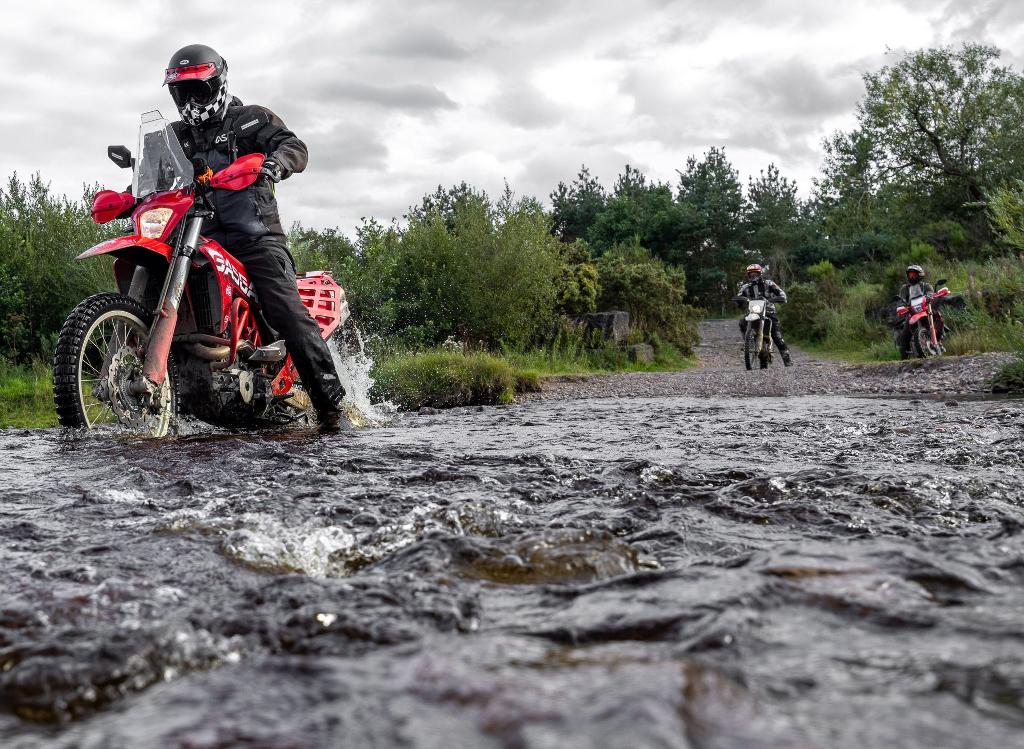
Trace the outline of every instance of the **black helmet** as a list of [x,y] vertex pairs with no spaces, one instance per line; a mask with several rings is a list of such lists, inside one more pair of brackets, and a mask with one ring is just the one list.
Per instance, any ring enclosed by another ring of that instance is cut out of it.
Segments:
[[196,44],[187,46],[174,53],[169,62],[164,80],[183,121],[192,126],[197,127],[222,118],[228,106],[227,79],[228,64],[216,51],[205,45]]
[[921,265],[913,264],[906,267],[906,274],[907,280],[909,284],[916,284],[922,281],[925,277],[925,272]]

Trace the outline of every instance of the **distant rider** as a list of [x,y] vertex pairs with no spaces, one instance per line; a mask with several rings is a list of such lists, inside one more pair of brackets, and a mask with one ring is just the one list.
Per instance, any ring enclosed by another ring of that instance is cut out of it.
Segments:
[[[766,316],[771,322],[771,335],[775,345],[782,357],[785,366],[790,367],[792,363],[788,345],[782,337],[781,326],[776,312],[775,303],[785,303],[787,299],[785,292],[779,285],[764,276],[765,270],[762,265],[754,263],[746,267],[746,281],[739,288],[738,295],[750,299],[765,299],[769,302],[766,306]],[[747,322],[744,316],[739,322],[741,333],[745,335],[747,326]]]
[[259,152],[266,156],[259,179],[253,186],[238,192],[216,191],[210,195],[217,215],[203,227],[203,234],[215,240],[245,265],[259,296],[262,310],[268,322],[284,339],[303,384],[322,423],[337,424],[344,392],[329,349],[316,322],[302,303],[297,290],[296,273],[278,211],[274,184],[306,168],[307,146],[271,111],[261,106],[245,105],[227,92],[227,62],[209,46],[195,44],[183,48],[172,55],[164,78],[182,120],[172,125],[187,157],[204,160],[215,173],[242,156]]
[[[898,296],[903,306],[909,306],[912,298],[934,294],[934,287],[925,281],[925,272],[921,265],[912,264],[906,267],[906,276],[907,282],[900,288]],[[901,357],[905,358],[911,355],[911,332],[909,315],[900,319],[898,326],[894,330],[894,341]],[[937,331],[942,329],[937,327]]]

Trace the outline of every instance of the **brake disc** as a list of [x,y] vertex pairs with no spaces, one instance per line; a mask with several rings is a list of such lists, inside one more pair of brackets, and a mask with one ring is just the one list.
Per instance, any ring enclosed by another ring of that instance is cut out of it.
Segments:
[[162,421],[170,405],[170,378],[165,378],[163,383],[155,393],[135,394],[130,385],[142,377],[143,363],[133,350],[125,346],[115,352],[111,358],[108,373],[109,402],[112,410],[119,422],[134,431],[154,433],[161,430]]

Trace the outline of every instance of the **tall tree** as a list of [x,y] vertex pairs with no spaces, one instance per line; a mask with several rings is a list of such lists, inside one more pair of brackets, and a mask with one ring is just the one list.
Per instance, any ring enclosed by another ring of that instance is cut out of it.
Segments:
[[796,183],[782,176],[777,166],[773,163],[756,178],[749,178],[744,215],[747,251],[753,256],[758,256],[771,265],[777,280],[786,284],[791,274],[790,262],[792,254],[804,236]]
[[743,252],[740,244],[743,198],[738,173],[727,159],[724,149],[712,147],[699,162],[694,156],[689,157],[685,169],[679,172],[678,202],[689,209],[695,217],[694,229],[684,237],[686,248],[681,259],[690,280],[691,291],[703,305],[723,310],[732,293],[733,282],[742,270]]
[[550,195],[552,206],[552,232],[565,242],[572,242],[586,237],[597,217],[605,208],[607,197],[605,190],[598,180],[592,176],[584,164],[571,184],[567,185],[562,181]]
[[917,196],[919,207],[932,213],[926,219],[956,218],[969,227],[978,243],[988,241],[991,236],[982,203],[985,193],[1016,174],[1024,158],[1024,139],[1020,138],[1021,112],[1024,107],[1024,80],[1007,67],[998,65],[999,50],[979,44],[965,44],[958,48],[938,48],[912,52],[893,65],[865,75],[866,95],[858,107],[859,130],[872,146],[872,160],[885,179],[903,187],[907,197]]
[[674,200],[670,184],[650,182],[644,174],[628,164],[619,176],[613,192],[588,233],[587,239],[598,255],[617,245],[637,243],[659,259],[670,262],[677,262],[682,258],[685,236],[692,231],[694,216],[685,207]]

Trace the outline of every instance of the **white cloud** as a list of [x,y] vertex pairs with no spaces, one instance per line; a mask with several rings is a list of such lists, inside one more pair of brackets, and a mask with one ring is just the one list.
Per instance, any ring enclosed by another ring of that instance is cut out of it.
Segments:
[[609,186],[626,162],[645,169],[652,178],[672,181],[688,155],[723,145],[744,180],[773,161],[805,190],[819,165],[821,139],[837,127],[850,127],[864,72],[892,60],[885,52],[970,40],[1002,45],[1008,63],[1020,64],[1024,40],[1024,9],[1012,0],[877,0],[839,5],[810,0],[720,0],[713,4],[691,0],[565,0],[556,4],[541,0],[427,0],[414,4],[399,0],[201,2],[197,0],[95,0],[86,6],[74,1],[18,4],[6,10],[0,36],[0,177],[39,170],[57,189],[76,196],[85,182],[121,186],[125,176],[103,157],[108,143],[132,144],[138,113],[155,107],[173,115],[171,103],[159,81],[172,51],[194,41],[216,46],[230,62],[232,91],[248,102],[268,105],[311,145],[310,168],[279,188],[285,219],[351,231],[361,217],[398,218],[428,190],[465,180],[495,195],[507,179],[517,193],[545,198],[559,180],[570,180],[583,162]]

